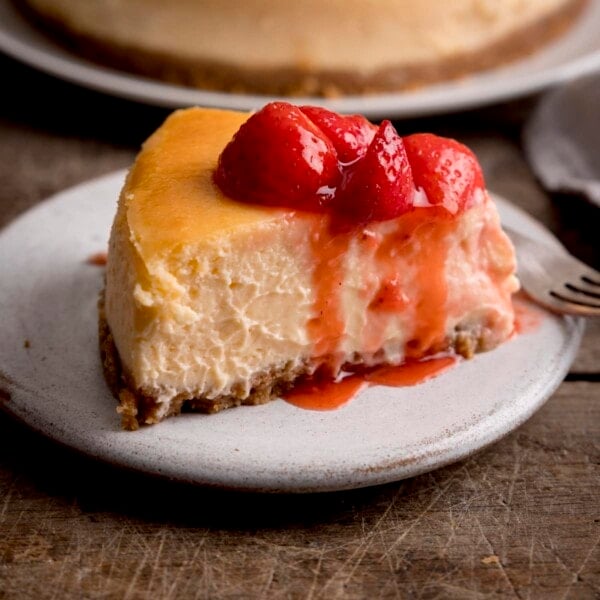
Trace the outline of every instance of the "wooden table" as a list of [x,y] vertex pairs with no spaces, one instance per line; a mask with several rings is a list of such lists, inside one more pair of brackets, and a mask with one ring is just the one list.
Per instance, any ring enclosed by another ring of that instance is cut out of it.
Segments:
[[[590,323],[580,353],[563,385],[530,421],[494,446],[462,462],[406,481],[350,492],[303,496],[268,496],[215,491],[157,480],[97,463],[47,441],[5,415],[0,415],[0,598],[376,598],[600,598],[600,322]],[[0,106],[0,224],[5,224],[55,191],[129,164],[142,140],[163,120],[167,112],[96,94],[52,79],[2,57],[3,88]],[[555,231],[572,250],[598,267],[598,211],[576,198],[548,198],[537,184],[523,158],[519,141],[521,126],[537,100],[530,100],[451,116],[396,123],[401,132],[432,130],[457,137],[473,146],[481,158],[489,186],[525,208]]]

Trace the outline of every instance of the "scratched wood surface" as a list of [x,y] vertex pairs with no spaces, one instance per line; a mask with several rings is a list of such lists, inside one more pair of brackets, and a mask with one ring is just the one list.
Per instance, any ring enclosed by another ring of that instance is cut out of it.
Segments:
[[[41,438],[7,416],[0,413],[0,598],[85,598],[453,598],[587,599],[600,598],[600,322],[589,325],[581,351],[565,383],[529,422],[492,447],[460,463],[402,482],[350,492],[303,496],[263,496],[214,491],[154,479],[99,464]],[[0,58],[4,82],[0,107],[0,226],[48,195],[73,184],[127,165],[141,141],[163,120],[166,112],[89,92],[36,73],[5,58]],[[480,155],[490,187],[521,205],[554,230],[573,251],[599,267],[598,212],[576,198],[550,198],[539,188],[522,157],[519,140],[521,128],[537,99],[446,117],[396,123],[402,132],[429,129],[457,137],[471,144]]]

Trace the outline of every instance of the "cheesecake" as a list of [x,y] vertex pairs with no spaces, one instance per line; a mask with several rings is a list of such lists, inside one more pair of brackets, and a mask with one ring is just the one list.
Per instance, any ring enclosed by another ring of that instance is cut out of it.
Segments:
[[520,58],[542,47],[568,29],[580,14],[586,0],[455,0],[446,3],[435,0],[299,0],[284,2],[277,0],[169,0],[18,0],[18,4],[46,30],[88,58],[117,68],[171,82],[207,89],[274,94],[335,96],[342,94],[400,90],[465,75]]
[[265,403],[293,387],[298,380],[322,373],[333,380],[355,368],[400,364],[442,354],[466,356],[496,347],[514,333],[514,314],[511,297],[518,287],[513,246],[501,229],[497,209],[487,192],[474,154],[460,143],[425,133],[401,138],[389,121],[376,126],[359,116],[342,117],[324,109],[273,102],[254,114],[198,107],[177,111],[147,140],[129,172],[120,197],[110,237],[105,288],[100,301],[100,338],[105,375],[118,401],[124,429],[155,423],[184,409],[211,412],[240,405]]

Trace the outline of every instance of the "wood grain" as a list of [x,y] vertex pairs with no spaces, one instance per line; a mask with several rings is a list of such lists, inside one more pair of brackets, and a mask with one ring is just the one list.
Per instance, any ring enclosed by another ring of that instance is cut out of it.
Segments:
[[[224,492],[154,479],[95,462],[55,445],[0,413],[0,598],[104,599],[245,598],[381,598],[464,599],[507,598],[551,600],[600,598],[600,322],[589,326],[579,355],[566,382],[530,421],[495,445],[462,462],[403,482],[350,492],[302,496],[269,496]],[[7,59],[0,59],[6,85],[0,117],[0,226],[48,195],[67,186],[127,165],[141,142],[167,112],[102,96],[40,75]],[[537,184],[522,157],[519,141],[520,129],[536,100],[530,100],[447,117],[397,123],[400,131],[430,130],[452,135],[472,145],[481,158],[490,187],[518,203],[550,227],[581,256],[596,263],[599,251],[588,222],[599,214],[577,199],[549,199]]]
[[[5,419],[1,419],[0,474],[0,579],[5,580],[4,593],[17,597],[25,588],[32,597],[45,597],[50,585],[58,598],[100,598],[263,597],[359,598],[380,595],[434,598],[484,598],[490,595],[523,598],[595,598],[600,590],[599,470],[600,456],[600,404],[589,391],[597,384],[580,382],[565,384],[549,403],[524,426],[493,447],[461,463],[404,482],[352,492],[309,496],[263,496],[218,492],[150,479],[99,465],[58,448]],[[554,423],[561,423],[563,434],[557,438]]]

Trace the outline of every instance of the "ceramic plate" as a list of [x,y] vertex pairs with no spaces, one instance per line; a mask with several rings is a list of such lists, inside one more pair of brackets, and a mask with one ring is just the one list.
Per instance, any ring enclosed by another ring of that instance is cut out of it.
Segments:
[[600,155],[597,150],[600,140],[600,120],[597,115],[600,104],[600,73],[579,79],[561,87],[546,95],[538,104],[532,116],[528,121],[523,132],[523,142],[528,161],[535,173],[546,189],[553,192],[579,194],[600,207]]
[[[295,98],[300,103],[323,104],[339,112],[362,113],[372,118],[418,116],[480,106],[538,91],[550,85],[585,74],[600,67],[600,0],[590,0],[584,15],[565,36],[532,56],[510,65],[457,81],[424,87],[416,91],[365,96],[352,96],[324,101],[316,98]],[[32,66],[69,81],[121,97],[172,108],[194,105],[212,106],[245,110],[255,109],[273,98],[269,96],[245,95],[194,90],[180,86],[161,83],[154,80],[99,66],[72,53],[55,43],[31,25],[14,7],[10,0],[0,0],[0,50]]]
[[[281,400],[255,407],[242,407],[214,415],[187,414],[135,432],[121,432],[115,402],[103,380],[98,351],[96,301],[103,282],[103,269],[86,262],[90,256],[105,249],[124,171],[67,190],[27,212],[0,233],[0,313],[3,319],[0,340],[0,385],[8,395],[3,408],[38,431],[79,451],[118,465],[191,482],[242,489],[277,491],[320,491],[355,488],[409,477],[460,459],[494,441],[520,425],[550,396],[564,377],[578,349],[583,326],[581,321],[544,314],[538,327],[419,386],[405,388],[371,387],[341,409],[325,412],[301,410]],[[504,220],[517,228],[552,244],[553,237],[537,223],[505,201],[497,199]]]

